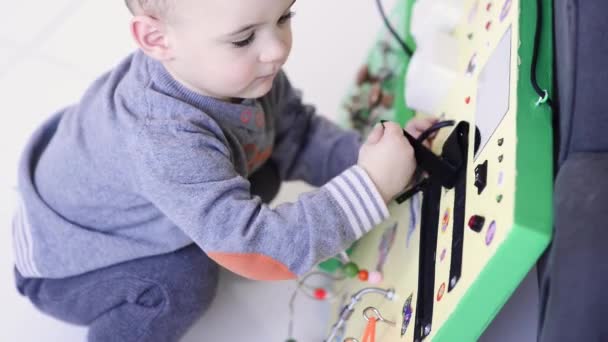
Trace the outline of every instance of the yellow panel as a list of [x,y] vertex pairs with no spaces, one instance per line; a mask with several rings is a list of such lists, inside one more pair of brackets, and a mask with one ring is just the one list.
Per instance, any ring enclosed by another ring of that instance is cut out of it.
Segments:
[[[444,228],[441,219],[437,228],[439,232],[437,244],[434,310],[432,331],[426,340],[432,340],[442,324],[448,319],[462,297],[507,236],[513,224],[516,165],[516,131],[519,24],[519,0],[494,1],[488,10],[486,1],[468,0],[465,14],[453,35],[458,41],[461,53],[457,56],[459,69],[463,71],[457,87],[452,89],[442,108],[445,119],[464,120],[474,124],[480,117],[476,117],[478,87],[487,81],[480,76],[493,53],[504,38],[503,44],[510,45],[510,78],[508,84],[510,95],[504,104],[508,109],[493,134],[486,134],[487,143],[474,161],[472,143],[469,149],[467,180],[467,193],[462,277],[456,287],[448,293],[448,283],[451,254],[454,190],[443,191],[440,209],[441,216],[447,212],[448,225]],[[366,324],[361,311],[369,305],[376,307],[384,317],[397,322],[396,328],[378,322],[377,341],[413,341],[418,282],[420,227],[420,221],[408,239],[410,221],[410,203],[394,204],[390,206],[391,218],[360,240],[351,258],[362,268],[374,270],[380,255],[379,248],[383,233],[396,223],[398,227],[394,244],[384,266],[384,281],[376,286],[354,280],[347,286],[351,294],[364,287],[375,286],[395,289],[396,298],[391,301],[372,295],[364,298],[348,322],[345,337],[351,336],[360,339]],[[481,194],[477,196],[473,168],[488,159],[488,173],[487,186]],[[411,294],[414,313],[405,334],[401,337],[403,304]],[[486,221],[482,231],[477,233],[466,227],[467,221],[473,215],[485,216]],[[438,137],[434,146],[442,146],[450,130],[446,129]],[[466,72],[473,55],[477,66],[472,74]],[[474,130],[470,129],[470,142],[474,137]]]

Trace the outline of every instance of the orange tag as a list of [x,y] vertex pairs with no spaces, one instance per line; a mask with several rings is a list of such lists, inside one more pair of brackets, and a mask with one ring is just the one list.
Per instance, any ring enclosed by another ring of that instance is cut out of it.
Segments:
[[363,335],[362,342],[375,342],[375,331],[377,320],[376,318],[370,318],[367,325]]

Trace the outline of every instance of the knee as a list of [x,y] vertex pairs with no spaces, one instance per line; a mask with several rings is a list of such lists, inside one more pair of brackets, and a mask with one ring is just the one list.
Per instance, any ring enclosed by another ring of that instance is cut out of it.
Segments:
[[171,303],[171,310],[185,313],[196,312],[202,315],[211,303],[216,294],[219,277],[219,266],[212,260],[200,249],[196,248],[188,255],[184,256],[191,261],[183,265],[182,271],[175,272],[174,277],[171,281],[167,283],[165,289]]
[[197,312],[200,316],[207,310],[215,297],[217,290],[219,279],[219,267],[214,263],[211,265],[206,265],[200,272],[190,275],[190,279],[185,279],[183,285],[176,295],[180,298],[174,300],[178,305],[177,309],[187,312]]

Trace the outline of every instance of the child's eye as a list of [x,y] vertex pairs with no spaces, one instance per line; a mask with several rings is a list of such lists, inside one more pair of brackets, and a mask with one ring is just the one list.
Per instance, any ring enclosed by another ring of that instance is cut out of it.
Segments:
[[279,18],[278,23],[279,24],[283,24],[285,23],[295,16],[295,12],[291,11],[290,12],[286,14]]
[[250,36],[243,40],[235,42],[232,42],[232,44],[236,47],[240,48],[245,47],[251,44],[253,41],[255,37],[255,32],[253,32]]

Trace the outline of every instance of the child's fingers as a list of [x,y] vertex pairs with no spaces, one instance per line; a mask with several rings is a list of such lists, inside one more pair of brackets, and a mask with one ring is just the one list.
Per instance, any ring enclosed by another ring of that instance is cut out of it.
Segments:
[[433,117],[425,117],[423,118],[415,118],[411,120],[408,124],[413,130],[423,132],[428,129],[439,120]]
[[438,119],[431,117],[418,117],[410,120],[406,126],[406,131],[416,138],[418,138],[421,134],[427,130],[433,125],[438,122]]
[[387,121],[383,123],[384,130],[386,134],[401,136],[403,135],[402,129],[398,124],[394,122]]
[[369,144],[374,144],[378,142],[381,138],[383,136],[384,130],[383,126],[379,123],[375,125],[375,126],[368,136],[366,142]]

